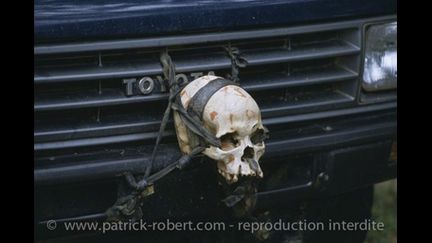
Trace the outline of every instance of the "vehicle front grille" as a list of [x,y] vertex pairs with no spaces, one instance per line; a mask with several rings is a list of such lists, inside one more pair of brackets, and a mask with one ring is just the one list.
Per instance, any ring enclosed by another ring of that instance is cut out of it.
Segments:
[[[289,129],[297,129],[297,123],[343,115],[355,114],[372,109],[358,103],[362,29],[363,20],[345,22],[261,30],[165,37],[137,40],[111,41],[35,47],[34,95],[35,129],[34,133],[35,167],[41,171],[68,165],[86,165],[109,161],[133,160],[138,164],[144,160],[143,155],[148,153],[154,143],[163,113],[167,103],[167,93],[159,90],[158,85],[151,94],[126,94],[125,79],[151,77],[157,85],[159,76],[163,76],[159,56],[163,49],[168,48],[178,74],[184,74],[190,82],[194,75],[204,75],[211,71],[220,77],[230,73],[231,62],[223,47],[230,45],[238,48],[248,61],[248,66],[240,70],[240,83],[256,100],[262,111],[264,123],[273,134]],[[174,130],[171,120],[163,140],[165,146],[175,144]],[[380,109],[392,107],[383,105]]]

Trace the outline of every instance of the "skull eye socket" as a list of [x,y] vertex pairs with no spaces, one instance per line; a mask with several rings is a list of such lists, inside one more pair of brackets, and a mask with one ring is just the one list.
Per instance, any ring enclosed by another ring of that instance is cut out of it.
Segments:
[[252,143],[256,145],[262,145],[263,141],[267,138],[267,135],[264,129],[258,128],[260,129],[255,130],[255,132],[253,132],[250,138]]
[[237,138],[236,140],[237,134],[235,133],[228,133],[220,137],[221,145],[221,149],[225,151],[231,150],[239,146],[239,142]]

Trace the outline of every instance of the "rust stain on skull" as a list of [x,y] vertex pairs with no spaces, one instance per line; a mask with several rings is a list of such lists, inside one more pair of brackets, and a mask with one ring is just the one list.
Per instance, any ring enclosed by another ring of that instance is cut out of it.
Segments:
[[246,110],[246,115],[248,118],[249,119],[256,117],[255,116],[255,112],[254,112],[250,110]]
[[211,120],[213,121],[218,114],[216,111],[214,111],[210,113]]
[[233,124],[233,120],[234,116],[231,112],[230,114],[230,123]]
[[232,155],[229,155],[228,159],[228,163],[232,163],[235,159],[234,155],[230,154]]
[[240,96],[246,98],[246,97],[237,86],[235,89],[234,87],[234,91]]

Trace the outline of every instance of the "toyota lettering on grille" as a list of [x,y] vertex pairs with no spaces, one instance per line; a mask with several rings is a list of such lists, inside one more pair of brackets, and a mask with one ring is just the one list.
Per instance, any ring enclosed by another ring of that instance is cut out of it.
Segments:
[[[148,95],[155,92],[159,93],[163,93],[168,92],[167,87],[164,80],[161,75],[153,77],[147,76],[140,78],[131,78],[123,79],[123,83],[125,86],[125,92],[126,96]],[[179,84],[186,84],[193,80],[194,80],[205,75],[216,75],[214,71],[210,71],[206,74],[204,72],[184,73],[180,73],[176,74],[176,79]]]

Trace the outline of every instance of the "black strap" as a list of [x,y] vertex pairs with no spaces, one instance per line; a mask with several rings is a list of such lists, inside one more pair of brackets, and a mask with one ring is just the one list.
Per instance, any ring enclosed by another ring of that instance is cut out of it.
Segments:
[[230,43],[228,46],[224,47],[224,48],[231,60],[231,75],[229,75],[229,78],[234,82],[238,83],[239,81],[239,68],[245,68],[248,64],[248,62],[246,58],[242,55],[240,51],[237,47],[232,47]]
[[198,146],[193,149],[190,154],[186,154],[180,157],[178,160],[157,172],[151,175],[148,179],[148,183],[152,184],[156,181],[160,179],[170,172],[176,168],[182,169],[183,168],[191,161],[193,157],[204,151],[205,147]]
[[198,117],[194,116],[194,117],[189,113],[185,110],[183,106],[178,102],[172,104],[172,109],[177,111],[180,116],[182,120],[191,132],[203,139],[203,144],[208,145],[212,145],[218,147],[222,146],[220,140],[216,137],[209,131],[203,126],[202,122]]
[[186,154],[182,156],[176,161],[170,164],[164,168],[155,173],[150,176],[145,180],[136,181],[135,177],[129,172],[125,172],[124,175],[129,185],[130,186],[136,190],[141,190],[145,189],[148,185],[152,184],[156,181],[160,179],[176,168],[182,169],[184,167],[190,162],[192,158],[202,152],[206,148],[199,146],[197,146],[192,150],[190,154]]
[[213,95],[216,92],[222,88],[228,85],[237,85],[235,86],[239,85],[229,80],[218,78],[211,81],[197,91],[193,97],[191,98],[187,111],[193,117],[198,117],[201,122],[203,117],[202,117],[204,109],[209,100]]

